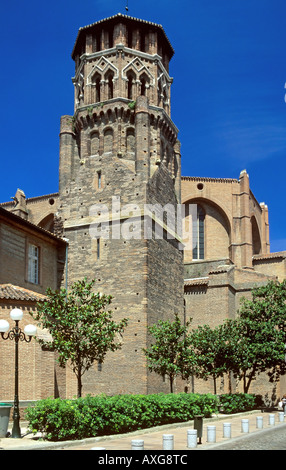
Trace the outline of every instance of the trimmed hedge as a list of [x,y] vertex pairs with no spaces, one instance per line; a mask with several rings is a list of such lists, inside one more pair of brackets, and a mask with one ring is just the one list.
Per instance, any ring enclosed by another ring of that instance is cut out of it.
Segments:
[[249,394],[238,393],[236,394],[226,394],[220,395],[219,400],[221,406],[220,410],[224,413],[229,414],[237,412],[242,412],[252,410],[258,406],[258,401],[255,395]]
[[[176,394],[130,395],[121,395],[113,396],[99,395],[94,397],[88,396],[72,400],[56,399],[46,399],[38,401],[35,406],[28,408],[25,416],[29,424],[29,429],[34,433],[39,432],[43,433],[45,439],[52,441],[72,440],[111,434],[123,433],[160,425],[191,420],[198,414],[210,417],[212,413],[218,412],[219,405],[230,408],[229,402],[233,409],[235,404],[241,410],[245,405],[245,394],[238,396],[235,400],[227,401],[226,396],[220,396],[220,402],[217,396],[210,394],[191,394],[181,393]],[[251,400],[246,399],[246,403],[249,407]],[[235,395],[228,395],[229,398]]]

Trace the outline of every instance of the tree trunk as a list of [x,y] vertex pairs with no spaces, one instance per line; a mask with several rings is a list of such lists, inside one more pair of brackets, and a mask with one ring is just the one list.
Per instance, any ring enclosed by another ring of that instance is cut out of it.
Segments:
[[228,391],[230,395],[232,392],[232,379],[231,372],[229,372],[228,375]]
[[248,381],[246,381],[247,376],[245,371],[244,375],[243,380],[244,389],[244,393],[248,393],[250,386],[252,381],[255,376],[256,370],[256,365],[254,365],[252,370],[249,376],[248,377]]
[[248,393],[251,383],[252,380],[255,375],[255,370],[253,370],[250,375],[246,384],[245,391],[244,393]]
[[77,377],[77,396],[79,399],[82,395],[82,368],[80,364],[79,366],[78,364],[76,373]]
[[82,395],[82,384],[81,375],[78,376],[77,385],[77,396],[79,399]]
[[173,393],[173,387],[174,381],[174,377],[170,375],[169,379],[170,377],[170,392]]
[[216,396],[217,392],[216,381],[216,377],[217,376],[213,375],[214,389],[214,393]]

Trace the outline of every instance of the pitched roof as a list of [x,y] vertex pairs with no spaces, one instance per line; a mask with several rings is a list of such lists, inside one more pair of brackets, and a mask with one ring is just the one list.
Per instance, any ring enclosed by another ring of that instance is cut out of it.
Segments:
[[2,206],[0,206],[0,219],[2,219],[16,223],[18,226],[19,224],[23,227],[30,228],[30,229],[39,233],[62,244],[66,245],[67,243],[64,239],[52,233],[47,230],[40,227],[10,211],[6,209]]
[[269,260],[277,258],[286,258],[286,251],[279,251],[281,252],[276,252],[263,254],[257,255],[253,255],[253,260],[256,261],[269,259]]
[[36,302],[47,299],[46,298],[46,296],[28,289],[10,284],[0,284],[0,299],[20,300],[23,301],[36,301]]

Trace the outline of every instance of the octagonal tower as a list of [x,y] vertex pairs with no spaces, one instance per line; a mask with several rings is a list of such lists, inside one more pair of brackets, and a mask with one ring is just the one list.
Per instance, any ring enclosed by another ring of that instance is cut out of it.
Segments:
[[[148,373],[142,348],[146,348],[150,342],[146,327],[162,319],[172,319],[175,311],[183,317],[183,261],[181,241],[177,231],[177,209],[180,199],[181,164],[178,131],[170,116],[170,92],[172,79],[169,75],[169,63],[174,52],[162,26],[119,14],[79,29],[72,53],[75,64],[75,76],[73,80],[75,90],[74,115],[61,117],[60,146],[59,209],[65,237],[69,240],[68,271],[65,281],[69,284],[84,277],[97,280],[96,289],[112,296],[114,320],[126,317],[130,319],[122,340],[122,350],[109,354],[99,371],[95,366],[83,379],[84,393],[146,393],[169,390],[169,385],[159,377]],[[66,395],[73,395],[73,383]],[[159,212],[159,224],[153,215]],[[170,209],[171,215],[166,213],[166,207]]]

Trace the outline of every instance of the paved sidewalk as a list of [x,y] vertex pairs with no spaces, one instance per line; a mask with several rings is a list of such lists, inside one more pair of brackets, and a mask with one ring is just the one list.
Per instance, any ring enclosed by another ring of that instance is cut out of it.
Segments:
[[[132,450],[132,440],[139,439],[144,441],[144,450],[163,450],[163,434],[173,435],[174,445],[174,450],[183,451],[188,451],[207,450],[213,448],[223,442],[230,442],[231,440],[245,438],[251,433],[258,433],[277,426],[282,426],[286,424],[286,417],[280,423],[280,416],[278,411],[268,412],[253,411],[246,413],[240,413],[232,415],[216,415],[211,418],[203,419],[203,429],[202,442],[193,449],[187,448],[187,433],[188,429],[194,429],[194,420],[187,423],[181,423],[162,426],[125,434],[84,439],[79,441],[51,442],[43,441],[31,434],[25,434],[26,430],[23,425],[21,429],[23,437],[21,439],[9,438],[0,438],[0,450],[88,450],[99,447],[109,451],[125,451]],[[231,431],[231,438],[227,438],[223,436],[224,423],[229,423]],[[215,442],[208,442],[208,426],[215,426],[212,432],[213,436],[215,430]],[[257,429],[257,416],[263,419],[263,429]],[[248,427],[248,432],[242,429],[242,420],[249,420],[243,425]],[[270,424],[270,416],[274,420],[274,424]]]

